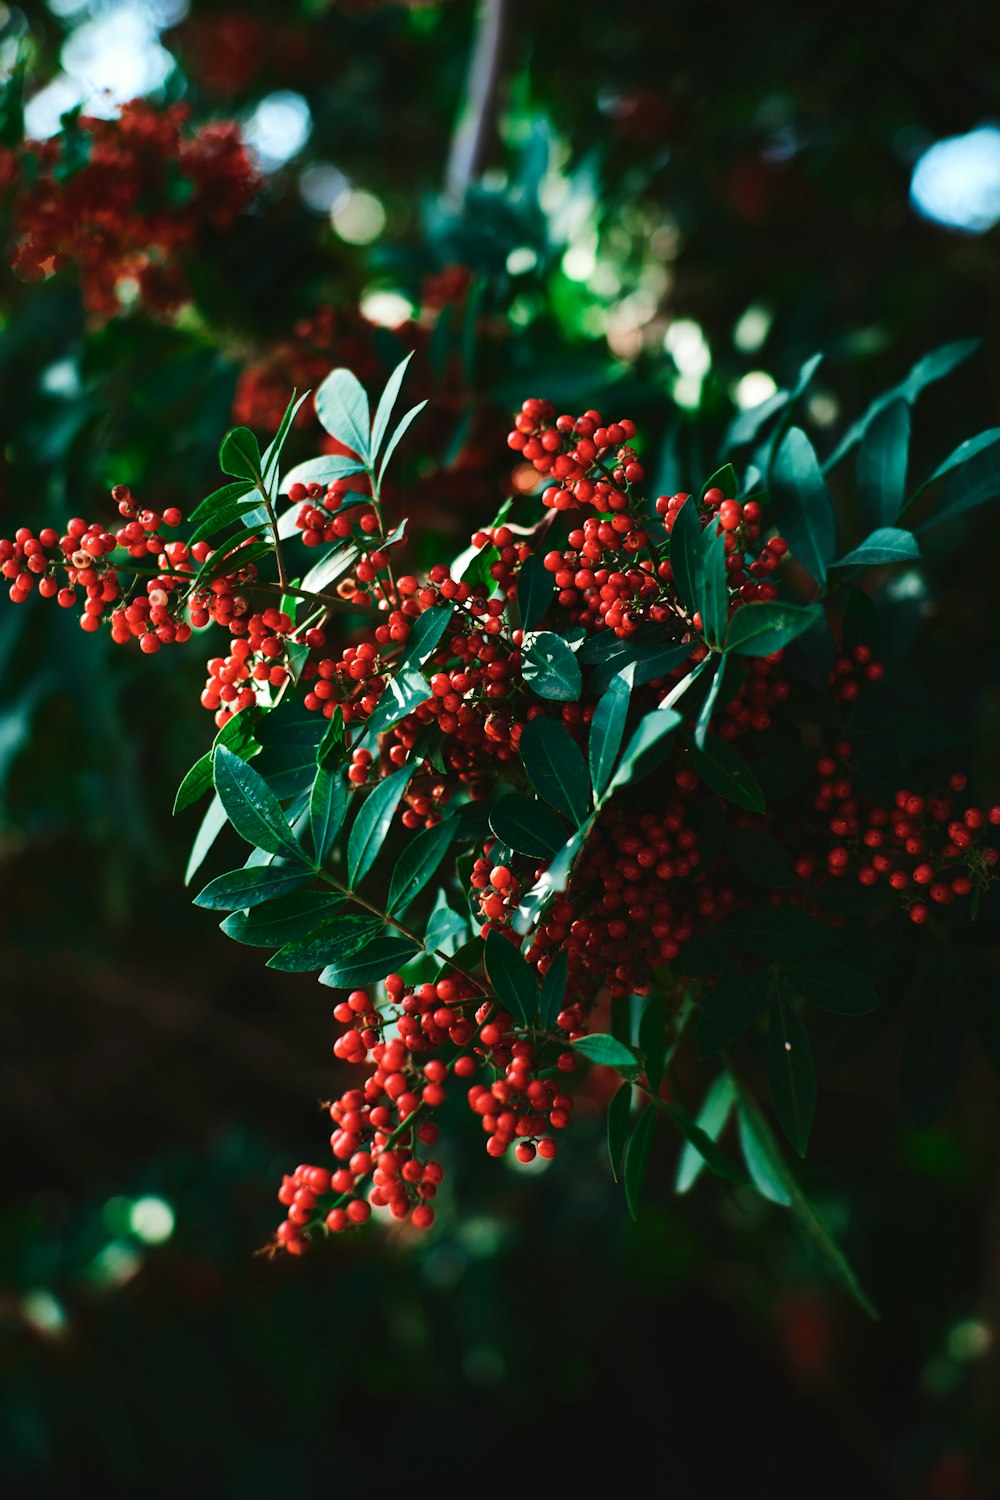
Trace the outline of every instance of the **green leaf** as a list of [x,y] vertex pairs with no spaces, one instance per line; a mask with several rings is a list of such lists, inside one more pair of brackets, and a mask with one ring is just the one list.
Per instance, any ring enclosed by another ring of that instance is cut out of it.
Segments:
[[296,938],[304,936],[314,929],[320,921],[344,905],[344,897],[320,891],[299,891],[252,910],[235,912],[221,923],[221,930],[233,940],[252,946],[275,949]]
[[468,940],[469,926],[468,921],[457,913],[449,906],[446,893],[439,887],[434,906],[428,918],[424,934],[425,949],[430,953],[439,952],[445,955],[454,955],[459,947]]
[[723,684],[726,665],[726,656],[718,656],[715,661],[712,679],[697,718],[693,739],[695,746],[700,750],[704,750],[711,719]]
[[522,657],[522,678],[537,696],[556,701],[577,701],[581,695],[582,683],[580,667],[572,650],[562,637],[553,632],[535,632],[526,642]]
[[879,1007],[879,998],[868,979],[850,968],[824,958],[816,961],[800,960],[782,965],[782,975],[803,998],[825,1010],[842,1015],[857,1015],[869,1013]]
[[[585,642],[579,654],[581,660],[588,661],[588,647],[595,642],[604,643],[610,634],[612,640],[602,653],[598,664],[590,677],[589,687],[592,692],[600,694],[630,665],[633,669],[633,687],[638,687],[665,676],[688,657],[694,645],[694,640],[684,643],[664,643],[659,638],[647,639],[640,634],[626,639],[619,638],[610,630]],[[660,638],[661,632],[657,627],[654,635]]]
[[607,1142],[613,1177],[616,1181],[620,1180],[621,1165],[629,1130],[633,1088],[631,1083],[625,1082],[618,1088],[609,1105],[607,1116]]
[[882,527],[872,533],[857,547],[831,565],[837,567],[884,565],[913,560],[920,557],[919,545],[913,533],[907,530],[893,527]]
[[216,789],[229,820],[237,833],[250,844],[301,863],[308,863],[307,857],[292,831],[277,799],[264,780],[253,768],[224,746],[219,746],[214,755],[214,779]]
[[642,1060],[634,1049],[607,1033],[595,1033],[578,1038],[570,1043],[571,1047],[594,1064],[612,1067],[627,1075],[636,1076],[642,1069]]
[[562,947],[553,959],[542,981],[539,1015],[540,1024],[544,1030],[553,1030],[558,1016],[564,1008],[568,978],[568,950]]
[[640,1020],[638,1035],[638,1048],[643,1056],[647,1084],[654,1094],[658,1093],[665,1069],[666,1059],[666,1037],[667,1017],[665,996],[662,990],[654,990],[646,999]]
[[259,748],[254,738],[254,723],[256,716],[251,709],[245,709],[232,716],[218,732],[211,750],[199,758],[184,777],[177,791],[173,808],[174,815],[191,805],[213,786],[213,756],[215,748],[222,745],[239,755],[241,759],[249,759]]
[[348,804],[348,791],[340,772],[320,766],[316,771],[310,798],[310,829],[316,864],[321,867],[327,862],[345,818]]
[[286,473],[279,486],[279,493],[286,495],[293,485],[299,483],[306,485],[317,483],[325,486],[334,481],[364,472],[364,465],[356,459],[335,453],[334,455],[322,455],[302,462]]
[[412,350],[395,368],[389,378],[380,398],[372,425],[370,449],[373,463],[377,457],[387,430],[400,389],[409,364],[413,356]]
[[741,912],[721,923],[716,931],[724,941],[770,960],[789,961],[810,960],[831,950],[840,940],[836,930],[796,907],[763,905],[748,911]]
[[588,742],[589,765],[595,796],[600,799],[610,782],[623,737],[634,675],[634,664],[630,664],[614,677],[594,710]]
[[387,680],[374,710],[365,723],[358,744],[371,735],[373,739],[407,716],[431,697],[431,690],[425,675],[417,668],[401,668],[395,675]]
[[260,504],[259,492],[252,486],[248,487],[246,481],[239,481],[222,486],[214,491],[197,505],[188,518],[190,524],[194,524],[215,519],[225,514],[229,520],[228,513],[242,501],[253,499],[254,504]]
[[652,1103],[639,1117],[626,1145],[623,1176],[626,1200],[631,1218],[638,1219],[639,1200],[646,1173],[658,1110]]
[[184,884],[188,885],[203,863],[219,834],[227,824],[226,812],[218,793],[214,793],[204,815],[192,847],[184,877]]
[[516,852],[540,859],[551,859],[563,848],[567,837],[565,826],[548,805],[526,794],[515,792],[499,798],[489,812],[489,828],[502,843]]
[[741,1149],[752,1183],[764,1197],[781,1206],[791,1206],[792,1200],[788,1171],[782,1160],[776,1143],[762,1116],[746,1097],[741,1095],[737,1103],[737,1116]]
[[294,392],[285,410],[275,436],[264,453],[261,464],[262,476],[269,493],[273,493],[272,483],[277,471],[281,454],[295,418],[310,394],[308,391],[297,397]]
[[310,932],[285,944],[268,961],[267,967],[287,972],[306,972],[319,969],[328,964],[345,962],[366,947],[385,927],[381,919],[369,916],[343,915],[337,913],[323,920]]
[[922,484],[915,494],[914,499],[933,483],[966,464],[988,449],[1000,444],[1000,426],[987,430],[959,444]]
[[715,527],[711,523],[702,534],[703,546],[700,573],[698,579],[698,607],[701,617],[702,627],[707,640],[714,644],[724,640],[728,623],[728,575],[726,567],[725,534],[714,535]]
[[1000,495],[1000,449],[993,445],[977,454],[948,481],[941,500],[921,526],[922,530],[954,518]]
[[674,519],[669,536],[669,559],[675,585],[683,603],[690,614],[698,609],[699,578],[701,566],[703,533],[698,506],[693,496],[689,496]]
[[861,514],[868,527],[891,526],[900,514],[904,505],[910,433],[910,410],[905,400],[897,400],[880,412],[870,425],[859,447],[857,462],[857,477]]
[[373,864],[392,825],[395,814],[413,770],[412,766],[407,766],[379,782],[368,795],[354,821],[349,838],[347,852],[348,882],[354,889]]
[[399,664],[399,671],[420,667],[433,655],[450,625],[453,615],[452,604],[428,608],[413,622]]
[[325,431],[342,442],[368,464],[370,460],[371,423],[367,395],[354,374],[346,368],[338,368],[331,371],[316,391],[315,404],[318,418]]
[[697,1042],[699,1057],[703,1059],[733,1042],[754,1022],[762,1009],[767,995],[769,977],[767,969],[751,972],[739,971],[728,961],[718,983],[705,999],[697,1027]]
[[319,983],[327,987],[351,990],[359,986],[377,983],[403,965],[419,951],[419,946],[409,939],[401,936],[383,936],[375,939],[352,957],[329,965],[319,976]]
[[389,463],[403,437],[413,422],[428,404],[427,400],[423,400],[410,409],[402,418],[395,429],[389,441],[384,454],[379,472],[379,483],[381,483]]
[[912,368],[904,380],[875,400],[860,419],[855,422],[822,467],[827,474],[840,463],[865,435],[871,425],[881,413],[900,398],[912,405],[923,390],[932,383],[945,377],[979,347],[980,339],[970,339],[949,344],[921,358]]
[[202,890],[194,900],[195,906],[229,911],[246,910],[294,891],[311,881],[315,877],[311,870],[293,869],[283,866],[267,865],[241,869],[218,877]]
[[725,641],[725,650],[748,656],[765,656],[784,647],[811,627],[824,616],[820,605],[798,606],[775,602],[753,602],[741,606],[730,619]]
[[827,568],[836,551],[836,528],[833,508],[812,444],[800,428],[792,427],[786,435],[776,455],[771,477],[772,494],[780,507],[780,525],[796,560],[821,584],[825,581]]
[[448,818],[421,832],[405,848],[396,865],[391,880],[388,901],[388,911],[395,916],[400,916],[434,875],[451,842],[456,820]]
[[693,769],[705,784],[719,796],[750,811],[761,813],[767,809],[761,788],[744,758],[731,742],[723,740],[716,734],[707,738],[704,750],[699,749],[690,738],[686,736]]
[[328,766],[331,760],[335,759],[344,739],[345,726],[342,707],[338,704],[327,722],[327,726],[317,747],[316,758],[317,765],[324,767]]
[[[726,1126],[736,1099],[736,1092],[731,1076],[725,1071],[717,1076],[711,1085],[694,1122],[703,1135],[711,1141],[716,1142]],[[679,1161],[675,1181],[675,1190],[679,1194],[689,1191],[700,1175],[706,1162],[705,1154],[694,1141],[688,1141],[683,1148]]]
[[739,491],[739,483],[732,463],[727,462],[717,470],[706,480],[701,489],[699,497],[702,501],[710,489],[717,488],[722,491],[724,498],[735,498]]
[[671,1104],[663,1104],[663,1110],[683,1134],[687,1142],[703,1159],[705,1163],[716,1175],[736,1184],[745,1185],[747,1180],[744,1175],[706,1132],[688,1116],[685,1111]]
[[513,942],[496,929],[491,929],[485,938],[485,961],[486,973],[500,1003],[516,1020],[529,1024],[535,1019],[539,1006],[538,975]]
[[672,709],[660,708],[644,715],[632,735],[604,796],[606,797],[631,781],[642,779],[658,766],[669,752],[669,738],[681,722],[681,716]]
[[238,478],[259,481],[262,476],[262,460],[258,442],[254,434],[246,427],[237,427],[227,432],[222,441],[219,452],[219,465],[223,472]]
[[767,1065],[770,1092],[776,1115],[794,1149],[804,1157],[815,1112],[817,1087],[815,1066],[807,1030],[794,1008],[776,996],[772,1001],[769,1014]]
[[736,827],[728,828],[726,841],[727,851],[735,867],[756,883],[775,888],[792,888],[799,884],[791,854],[773,835],[761,829]]
[[521,566],[517,582],[517,603],[524,631],[535,631],[548,610],[554,590],[554,574],[546,568],[542,556],[532,552]]
[[521,736],[520,749],[525,769],[534,789],[540,797],[565,815],[577,826],[587,819],[590,808],[590,782],[585,760],[576,742],[563,724],[541,714],[527,723]]

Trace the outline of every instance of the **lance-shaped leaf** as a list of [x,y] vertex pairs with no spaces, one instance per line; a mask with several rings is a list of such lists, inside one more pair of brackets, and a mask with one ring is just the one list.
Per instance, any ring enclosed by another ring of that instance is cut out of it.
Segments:
[[517,602],[523,629],[531,632],[537,628],[549,607],[554,590],[554,575],[545,565],[541,555],[532,552],[521,566],[517,582]]
[[[718,1075],[711,1085],[694,1122],[703,1135],[713,1142],[717,1142],[729,1119],[736,1099],[736,1091],[730,1074],[726,1070]],[[687,1141],[679,1159],[675,1182],[675,1191],[680,1194],[688,1191],[698,1179],[706,1163],[705,1154],[695,1143]]]
[[317,891],[298,891],[251,910],[235,912],[221,923],[221,930],[232,939],[250,946],[275,949],[314,930],[320,922],[344,905],[346,899],[342,895]]
[[345,818],[348,804],[348,793],[346,785],[339,771],[321,766],[317,768],[310,796],[310,829],[315,858],[318,866],[323,866],[328,859]]
[[800,1156],[804,1156],[815,1111],[817,1089],[816,1072],[808,1033],[801,1019],[792,1006],[777,996],[770,1003],[767,1060],[769,1087],[775,1112],[789,1140]]
[[224,746],[239,755],[241,759],[249,759],[258,751],[259,747],[254,737],[254,726],[256,715],[249,707],[233,715],[217,733],[212,749],[200,758],[184,777],[176,794],[173,810],[175,815],[201,798],[213,786],[213,773],[212,758],[216,747]]
[[741,606],[730,620],[725,640],[725,650],[748,656],[764,656],[783,648],[822,618],[823,612],[821,606],[798,606],[775,602],[753,602]]
[[642,1059],[635,1050],[614,1036],[606,1033],[594,1033],[579,1038],[571,1043],[572,1048],[593,1063],[614,1068],[626,1075],[632,1077],[637,1076],[642,1070]]
[[701,569],[698,581],[698,607],[706,639],[714,644],[723,641],[728,623],[728,575],[726,567],[725,534],[714,535],[715,527],[711,524],[703,534],[703,545]]
[[702,1158],[707,1166],[717,1175],[731,1182],[742,1185],[746,1183],[746,1177],[709,1135],[679,1107],[666,1103],[662,1106],[665,1113],[679,1129],[687,1142]]
[[431,696],[429,684],[422,672],[414,668],[401,668],[386,684],[375,708],[364,725],[358,744],[367,738],[373,739],[411,713]]
[[697,1027],[697,1043],[699,1055],[703,1059],[735,1041],[757,1018],[767,997],[769,976],[766,969],[749,972],[736,970],[731,961],[727,959],[719,981],[705,999]]
[[416,418],[428,404],[426,399],[417,404],[406,413],[396,427],[387,445],[379,472],[379,483],[381,483],[389,463],[405,433]]
[[591,657],[597,664],[590,675],[589,686],[594,693],[603,693],[628,665],[633,668],[633,687],[642,686],[656,679],[665,677],[689,655],[694,645],[693,639],[686,643],[676,643],[638,637],[619,638],[611,631],[606,631],[584,643],[579,653],[581,660],[588,661],[588,648],[597,643],[603,648],[599,657]]
[[751,769],[741,754],[731,742],[723,740],[717,735],[709,735],[702,750],[689,739],[688,744],[692,766],[702,781],[721,797],[752,812],[765,812],[766,805],[763,793]]
[[188,519],[190,523],[198,523],[216,520],[221,524],[221,518],[229,512],[241,502],[252,500],[254,504],[260,503],[259,493],[253,485],[248,485],[246,481],[237,481],[218,488],[200,502],[191,513]]
[[825,581],[827,569],[836,552],[836,527],[832,503],[813,448],[806,434],[800,428],[792,427],[786,435],[777,452],[771,475],[772,492],[779,507],[782,530],[796,560],[820,583]]
[[713,676],[703,703],[698,715],[693,737],[694,743],[698,750],[704,750],[706,739],[712,718],[723,684],[726,665],[726,656],[717,656]]
[[631,1217],[637,1220],[641,1190],[646,1174],[658,1110],[652,1103],[639,1117],[626,1145],[623,1177],[626,1200]]
[[1000,427],[989,429],[959,444],[935,469],[921,485],[914,495],[913,500],[933,483],[966,464],[983,452],[1000,444]]
[[966,512],[1000,495],[1000,447],[994,444],[984,448],[953,474],[946,485],[942,498],[931,514],[921,525],[921,530],[929,528]]
[[609,784],[623,739],[635,668],[631,663],[614,677],[595,708],[592,719],[588,744],[589,765],[595,796],[600,799]]
[[184,884],[188,886],[203,863],[219,834],[227,824],[227,815],[217,791],[213,796],[207,808],[192,847],[184,877]]
[[297,890],[314,878],[313,870],[283,866],[268,865],[241,869],[218,877],[202,890],[193,902],[200,907],[230,911],[246,910]]
[[334,481],[363,472],[365,466],[355,458],[339,455],[323,455],[302,462],[286,473],[282,479],[279,488],[279,493],[287,494],[293,485],[300,483],[304,485],[315,483],[327,485]]
[[258,442],[254,434],[246,427],[237,427],[226,433],[220,445],[219,462],[222,471],[237,478],[258,481],[262,475],[262,460]]
[[714,472],[703,484],[699,495],[702,500],[709,491],[716,488],[721,490],[724,498],[734,498],[738,492],[738,480],[732,463],[727,462]]
[[568,950],[564,948],[557,953],[546,972],[542,983],[539,1018],[543,1029],[550,1030],[554,1027],[558,1016],[564,1008],[568,978]]
[[412,350],[396,367],[391,374],[381,395],[372,425],[370,449],[373,463],[376,460],[391,419],[392,413],[406,372],[413,355]]
[[352,956],[328,965],[319,976],[319,983],[329,987],[350,990],[362,985],[377,983],[406,963],[420,951],[419,945],[405,936],[379,936]]
[[577,825],[584,823],[590,809],[590,781],[585,761],[577,744],[563,724],[540,714],[526,725],[521,737],[520,749],[527,774],[537,794]]
[[608,1108],[607,1121],[607,1142],[613,1177],[618,1181],[624,1152],[629,1132],[633,1087],[630,1082],[624,1082],[615,1093]]
[[287,972],[306,972],[319,969],[329,964],[345,962],[366,947],[385,927],[380,918],[336,913],[322,921],[310,932],[285,944],[268,961],[268,967]]
[[270,853],[280,855],[300,863],[308,863],[307,857],[294,835],[278,800],[261,776],[249,765],[223,746],[219,746],[214,755],[214,779],[216,789],[228,818],[237,833],[249,843]]
[[681,716],[674,710],[661,707],[646,714],[633,732],[605,794],[607,797],[630,781],[641,779],[662,763],[670,748],[669,739],[681,722]]
[[412,624],[399,664],[399,670],[421,667],[434,653],[448,629],[453,616],[453,607],[449,604],[426,609]]
[[332,370],[316,391],[315,404],[318,418],[325,431],[342,442],[367,463],[370,459],[371,422],[367,395],[354,374],[345,367]]
[[409,905],[428,883],[438,868],[452,840],[456,819],[445,819],[420,833],[405,848],[396,865],[391,880],[388,901],[388,912],[397,917],[403,914]]
[[548,805],[523,793],[515,792],[499,798],[489,813],[489,828],[501,842],[516,852],[540,859],[551,859],[562,849],[567,839],[566,828],[557,815]]
[[487,975],[499,1002],[517,1020],[529,1025],[535,1019],[539,1006],[539,990],[537,974],[513,942],[496,929],[491,929],[487,934],[485,946],[485,963]]
[[414,768],[407,766],[379,782],[368,795],[354,821],[348,842],[347,859],[349,884],[354,888],[371,867],[385,839]]
[[861,515],[869,527],[892,526],[904,506],[910,433],[910,410],[905,400],[897,400],[880,412],[868,429],[859,447],[857,462],[857,477]]
[[281,454],[295,418],[310,394],[308,391],[299,396],[293,395],[286,408],[274,438],[263,454],[261,463],[262,477],[269,494],[273,494],[273,482],[277,474]]
[[884,565],[914,560],[920,556],[920,549],[916,537],[908,530],[891,527],[883,527],[873,532],[857,547],[833,564],[839,568]]
[[675,584],[682,602],[691,614],[698,609],[699,583],[702,555],[702,539],[703,535],[698,506],[693,496],[689,496],[674,519],[669,538],[669,558]]

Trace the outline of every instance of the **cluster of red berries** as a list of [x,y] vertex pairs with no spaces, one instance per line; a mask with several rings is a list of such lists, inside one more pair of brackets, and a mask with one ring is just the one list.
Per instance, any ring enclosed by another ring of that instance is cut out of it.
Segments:
[[83,115],[50,140],[25,142],[19,151],[0,154],[0,181],[14,185],[12,266],[24,279],[42,279],[72,262],[79,268],[84,305],[94,314],[109,318],[119,310],[123,282],[135,283],[142,306],[156,313],[169,313],[187,298],[187,286],[179,255],[208,228],[227,229],[251,202],[259,186],[235,125],[215,121],[184,137],[188,111],[182,104],[163,109],[141,100],[123,106],[120,115],[108,121]]
[[215,713],[220,728],[234,714],[257,703],[261,691],[282,689],[290,679],[287,659],[288,637],[293,629],[293,621],[287,613],[273,607],[250,616],[246,623],[247,633],[231,640],[229,656],[209,659],[208,666],[209,677],[200,699],[203,707]]
[[875,659],[871,647],[860,643],[849,652],[843,652],[836,656],[829,677],[829,685],[835,696],[844,702],[853,702],[858,698],[864,683],[876,683],[882,680],[884,673],[884,666]]

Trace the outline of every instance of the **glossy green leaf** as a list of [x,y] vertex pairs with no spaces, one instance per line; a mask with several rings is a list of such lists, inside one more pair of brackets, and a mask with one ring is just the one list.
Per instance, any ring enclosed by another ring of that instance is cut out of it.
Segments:
[[728,575],[726,567],[725,534],[714,535],[715,527],[711,523],[703,534],[703,547],[697,594],[698,604],[703,630],[707,640],[713,644],[719,643],[725,638],[728,622]]
[[644,715],[630,738],[605,795],[608,796],[631,781],[638,780],[649,774],[661,763],[670,750],[670,738],[681,722],[681,715],[672,709],[660,708]]
[[251,910],[235,912],[220,924],[223,932],[235,941],[251,946],[275,949],[314,930],[318,924],[343,906],[346,898],[336,894],[319,891],[298,891]]
[[723,685],[726,666],[726,657],[720,656],[715,659],[714,671],[707,694],[699,711],[693,735],[694,744],[700,751],[704,749],[713,713]]
[[1000,495],[1000,447],[994,443],[975,455],[950,478],[939,502],[925,521],[921,523],[920,530],[926,529],[965,513]]
[[836,552],[836,526],[832,504],[812,444],[800,428],[792,427],[786,435],[776,455],[771,476],[772,493],[779,507],[782,533],[789,543],[794,557],[820,584],[825,581],[827,568]]
[[1000,426],[987,430],[959,444],[935,469],[919,488],[918,495],[935,482],[967,464],[981,453],[1000,444]]
[[656,989],[647,996],[641,1014],[638,1033],[638,1048],[644,1059],[644,1069],[649,1089],[655,1094],[659,1091],[666,1065],[666,1047],[667,1013],[665,997],[662,989]]
[[285,474],[280,483],[279,492],[286,495],[293,485],[300,483],[306,485],[317,483],[325,486],[334,481],[363,472],[364,466],[359,460],[339,454],[317,456],[298,464]]
[[594,710],[588,742],[589,767],[595,795],[600,799],[610,782],[624,734],[635,668],[631,663],[614,677]]
[[381,483],[391,459],[405,434],[416,418],[425,408],[428,403],[426,399],[418,403],[406,412],[397,425],[390,438],[385,451],[379,471],[379,483]]
[[554,590],[554,574],[545,566],[542,556],[532,552],[521,566],[517,582],[517,602],[523,629],[528,632],[537,629],[549,608]]
[[206,497],[197,505],[188,518],[189,523],[195,525],[218,518],[232,511],[234,506],[255,497],[255,503],[259,503],[260,499],[259,493],[253,485],[248,485],[245,479],[221,486]]
[[310,393],[308,391],[299,396],[293,394],[285,410],[275,436],[263,454],[261,464],[262,475],[269,493],[273,495],[273,481],[278,469],[282,451],[295,419]]
[[306,972],[319,969],[329,964],[345,962],[366,947],[385,927],[380,918],[336,913],[323,920],[310,932],[283,945],[268,962],[268,967],[287,972]]
[[455,819],[448,818],[419,833],[405,848],[396,865],[391,880],[388,901],[388,911],[395,916],[401,916],[409,905],[426,886],[437,870],[451,842],[455,827]]
[[[694,1123],[706,1138],[713,1142],[717,1142],[729,1119],[736,1099],[736,1092],[731,1076],[725,1071],[717,1076],[710,1086]],[[688,1191],[698,1179],[706,1163],[706,1157],[697,1144],[688,1140],[683,1149],[679,1160],[675,1181],[675,1191],[680,1194]]]
[[857,461],[857,479],[862,519],[871,528],[893,525],[904,506],[910,435],[910,410],[906,400],[895,401],[878,414],[869,426],[859,447]]
[[362,733],[356,744],[366,739],[374,740],[387,729],[406,717],[431,697],[431,690],[427,679],[421,671],[415,668],[401,668],[395,675],[387,680],[374,710],[365,722]]
[[854,970],[841,964],[823,958],[815,960],[800,960],[783,964],[782,975],[801,997],[823,1009],[840,1015],[857,1015],[869,1013],[879,1007],[878,995],[868,979]]
[[337,757],[344,740],[345,725],[342,708],[338,703],[328,721],[316,751],[316,761],[319,766],[326,767]]
[[450,603],[425,610],[412,624],[399,664],[398,671],[420,667],[433,655],[450,625],[454,611]]
[[884,565],[914,560],[920,556],[920,547],[915,536],[908,530],[891,527],[882,527],[869,535],[860,545],[831,565],[837,567]]
[[486,936],[485,949],[485,963],[487,975],[499,1002],[517,1020],[528,1025],[536,1018],[539,1006],[539,990],[537,973],[512,941],[496,929],[491,929]]
[[262,473],[262,460],[258,442],[254,434],[246,427],[237,427],[227,432],[222,441],[219,452],[219,465],[223,472],[240,479],[260,480]]
[[739,491],[739,483],[732,463],[727,462],[712,474],[702,486],[699,499],[703,500],[708,491],[714,488],[718,488],[722,491],[724,498],[735,498]]
[[310,798],[310,829],[316,865],[323,866],[327,862],[345,818],[348,804],[348,791],[340,771],[319,766],[316,771]]
[[319,982],[327,987],[351,990],[359,986],[381,982],[388,974],[394,972],[420,951],[419,946],[407,938],[395,935],[376,938],[353,956],[329,965],[319,974]]
[[725,649],[743,655],[764,656],[783,648],[823,618],[822,606],[797,606],[774,602],[753,602],[741,606],[730,620],[725,640]]
[[631,1218],[638,1219],[640,1195],[646,1174],[658,1110],[652,1103],[639,1117],[629,1137],[625,1150],[623,1177],[626,1200]]
[[563,948],[558,951],[548,969],[542,982],[539,1014],[540,1024],[544,1030],[553,1030],[558,1016],[565,1006],[568,977],[568,950]]
[[792,1198],[787,1172],[775,1142],[760,1112],[742,1095],[737,1101],[737,1114],[741,1151],[753,1184],[764,1197],[781,1206],[791,1206]]
[[754,812],[765,812],[766,805],[763,793],[751,769],[741,754],[730,741],[722,740],[718,735],[709,735],[702,751],[688,738],[692,768],[708,787],[726,800]]
[[389,426],[394,408],[408,367],[413,355],[412,350],[395,368],[389,378],[380,398],[372,424],[370,446],[373,463],[377,457]]
[[469,938],[469,924],[466,918],[455,912],[450,906],[445,891],[439,889],[424,931],[424,942],[428,952],[437,952],[452,956]]
[[610,1034],[602,1033],[594,1033],[574,1040],[571,1044],[573,1049],[595,1064],[612,1067],[626,1074],[634,1076],[642,1070],[642,1061],[636,1051]]
[[313,871],[296,867],[268,865],[241,869],[218,877],[202,890],[194,900],[194,904],[199,907],[229,911],[246,910],[296,890],[314,879]]
[[[633,671],[633,687],[638,687],[666,676],[689,656],[694,644],[694,640],[684,643],[663,643],[662,639],[649,639],[640,634],[625,639],[614,636],[615,632],[607,631],[590,641],[599,640],[603,642],[609,634],[614,637],[589,676],[589,689],[596,694],[603,693],[615,678],[631,665]],[[591,642],[586,642],[579,653],[581,659],[585,659],[587,647]]]
[[348,882],[354,889],[373,864],[392,825],[395,814],[413,771],[413,766],[407,766],[379,782],[367,796],[354,821],[349,838],[347,852]]
[[209,803],[192,846],[184,877],[184,884],[188,886],[203,863],[219,834],[227,824],[227,815],[217,791]]
[[229,820],[237,833],[250,844],[301,863],[308,863],[305,853],[293,834],[278,800],[261,776],[249,765],[224,746],[220,746],[214,754],[214,776],[215,786]]
[[325,431],[343,443],[367,463],[370,457],[371,424],[367,394],[354,374],[345,367],[332,370],[315,392],[315,405],[318,418]]
[[582,683],[580,666],[573,651],[561,636],[553,632],[541,631],[527,637],[522,657],[522,679],[538,696],[555,701],[577,701],[581,695]]
[[562,849],[568,837],[565,826],[550,806],[526,794],[515,792],[499,798],[489,812],[489,827],[498,839],[505,845],[519,853],[540,859],[550,859]]
[[608,1108],[607,1119],[607,1141],[612,1173],[616,1181],[620,1180],[622,1160],[629,1132],[633,1087],[630,1082],[623,1082],[612,1098]]
[[521,736],[520,749],[525,769],[533,787],[540,797],[568,817],[576,825],[582,824],[589,814],[591,795],[589,774],[582,754],[576,742],[562,723],[539,714],[527,723]]
[[746,1184],[746,1177],[709,1135],[679,1107],[669,1104],[663,1104],[663,1111],[679,1129],[687,1142],[702,1158],[707,1166],[717,1175],[728,1181],[742,1185]]
[[682,602],[691,615],[698,609],[699,579],[701,566],[703,534],[698,506],[693,496],[689,496],[674,519],[669,538],[669,557],[674,581]]
[[243,759],[249,759],[259,748],[254,737],[254,727],[257,716],[252,709],[245,709],[232,716],[217,733],[212,749],[200,758],[184,777],[176,793],[173,811],[175,815],[201,798],[213,786],[213,766],[212,757],[216,748],[221,745],[231,750]]
[[776,1115],[789,1140],[800,1156],[804,1157],[815,1112],[817,1090],[816,1071],[807,1030],[794,1008],[783,999],[776,997],[771,1004],[769,1014],[767,1065],[770,1092]]

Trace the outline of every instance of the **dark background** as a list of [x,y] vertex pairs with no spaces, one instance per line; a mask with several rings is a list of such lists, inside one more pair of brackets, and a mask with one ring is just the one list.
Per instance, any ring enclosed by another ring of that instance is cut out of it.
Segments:
[[[279,1174],[322,1148],[320,1101],[337,1088],[328,1000],[311,982],[275,975],[190,906],[181,879],[197,816],[169,817],[174,786],[211,739],[197,650],[139,661],[35,602],[0,614],[0,1126],[7,1149],[0,1237],[0,1442],[5,1478],[29,1492],[173,1493],[182,1482],[247,1497],[323,1485],[494,1493],[653,1479],[680,1497],[714,1496],[741,1482],[791,1495],[975,1500],[996,1493],[1000,1240],[996,1079],[978,1045],[964,1049],[954,1101],[932,1128],[919,1129],[898,1100],[897,1071],[905,995],[863,1057],[827,1069],[805,1183],[845,1245],[883,1319],[872,1324],[845,1299],[785,1213],[712,1181],[673,1197],[674,1143],[659,1142],[637,1225],[608,1172],[596,1085],[553,1166],[530,1174],[487,1160],[459,1106],[437,1229],[423,1241],[369,1232],[287,1264],[253,1256],[272,1231]],[[637,417],[666,483],[698,483],[748,373],[787,383],[810,353],[828,353],[807,417],[820,445],[929,347],[976,334],[984,347],[950,382],[921,398],[914,463],[929,468],[958,440],[998,420],[999,233],[931,222],[909,200],[913,168],[931,144],[993,121],[1000,112],[1000,39],[987,7],[959,0],[942,13],[912,7],[650,6],[503,6],[496,97],[480,99],[484,141],[465,206],[442,192],[478,24],[471,5],[152,4],[133,6],[173,60],[158,97],[189,100],[195,119],[257,119],[261,101],[289,90],[309,108],[311,132],[288,161],[272,163],[257,209],[233,233],[207,238],[189,259],[194,308],[168,323],[133,309],[102,325],[85,313],[71,269],[40,285],[0,276],[0,529],[106,512],[108,485],[125,480],[149,503],[191,505],[216,484],[216,440],[235,415],[268,433],[289,391],[344,361],[373,383],[414,346],[413,399],[432,398],[397,473],[399,513],[416,518],[423,560],[453,554],[507,493],[507,411],[525,395],[610,405]],[[910,624],[908,669],[966,718],[977,793],[998,800],[994,521],[988,510],[938,533]],[[29,98],[73,62],[71,43],[113,7],[0,6],[2,61],[27,56]],[[363,244],[340,233],[351,192],[377,199],[385,226]],[[331,184],[333,218],[301,199],[320,163]],[[952,168],[972,212],[990,168]],[[472,289],[443,294],[441,271],[466,266]],[[301,326],[330,307],[332,333]]]

